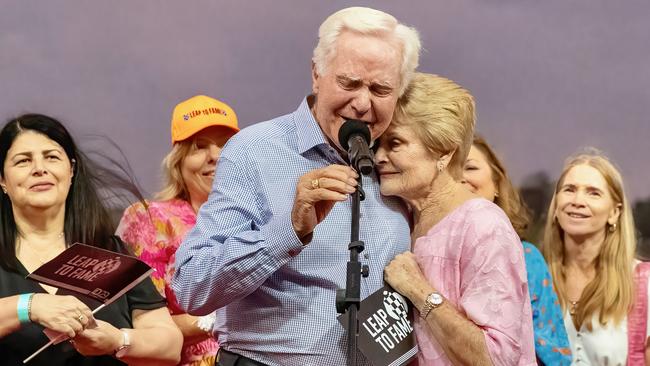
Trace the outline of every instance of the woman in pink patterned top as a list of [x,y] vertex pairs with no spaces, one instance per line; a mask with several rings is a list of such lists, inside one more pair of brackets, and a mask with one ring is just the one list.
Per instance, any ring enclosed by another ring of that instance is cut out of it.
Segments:
[[382,136],[376,157],[382,194],[402,197],[413,212],[412,251],[398,255],[385,269],[385,279],[396,290],[411,300],[421,316],[415,321],[415,331],[420,351],[418,355],[419,365],[536,365],[531,311],[523,252],[520,240],[503,211],[494,204],[470,192],[461,182],[463,165],[471,145],[475,120],[474,101],[469,92],[450,80],[430,74],[417,74],[397,106],[392,124]]
[[151,276],[158,290],[167,300],[169,310],[175,322],[185,336],[180,365],[214,365],[218,344],[211,333],[214,314],[201,317],[196,317],[184,313],[178,305],[174,294],[169,286],[174,270],[175,253],[186,234],[195,224],[197,210],[207,199],[215,172],[220,151],[228,139],[238,131],[236,115],[230,107],[215,99],[200,95],[178,104],[174,111],[172,119],[172,149],[163,162],[163,168],[166,178],[166,187],[157,195],[158,201],[148,203],[146,207],[140,202],[126,209],[116,233],[129,245],[136,255],[153,267],[156,271]]

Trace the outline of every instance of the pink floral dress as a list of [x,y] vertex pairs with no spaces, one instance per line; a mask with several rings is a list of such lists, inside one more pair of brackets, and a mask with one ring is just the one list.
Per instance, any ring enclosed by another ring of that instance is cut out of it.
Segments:
[[[196,224],[196,214],[191,205],[186,201],[178,199],[148,203],[148,211],[140,201],[126,209],[118,227],[117,233],[136,255],[156,270],[151,276],[157,289],[167,300],[170,313],[175,315],[184,313],[179,306],[174,294],[169,285],[174,272],[175,253],[188,231]],[[180,365],[213,365],[219,345],[213,338],[201,342],[183,347]]]

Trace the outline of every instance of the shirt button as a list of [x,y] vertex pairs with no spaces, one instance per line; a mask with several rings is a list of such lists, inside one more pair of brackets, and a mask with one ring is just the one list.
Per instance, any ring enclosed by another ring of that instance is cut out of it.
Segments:
[[364,256],[365,259],[369,259],[369,254],[367,253],[365,253]]
[[577,337],[581,337],[581,333],[578,332],[577,335]]

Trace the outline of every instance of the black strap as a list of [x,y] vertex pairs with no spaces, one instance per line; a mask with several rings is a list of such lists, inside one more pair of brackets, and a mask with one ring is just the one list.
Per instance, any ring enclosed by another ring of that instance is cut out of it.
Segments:
[[216,360],[216,366],[268,366],[262,363],[240,355],[234,353],[220,348],[217,355]]

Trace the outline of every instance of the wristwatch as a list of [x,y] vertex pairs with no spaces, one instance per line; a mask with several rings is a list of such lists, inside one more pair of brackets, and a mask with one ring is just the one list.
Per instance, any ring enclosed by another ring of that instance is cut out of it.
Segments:
[[117,348],[114,352],[114,356],[119,359],[125,355],[129,348],[131,346],[129,333],[123,329],[120,329],[121,332],[123,337],[123,341],[122,345]]
[[440,293],[436,292],[431,292],[433,293],[429,294],[425,300],[425,302],[421,312],[420,313],[421,318],[426,319],[426,318],[432,310],[441,306],[444,301],[444,297]]

